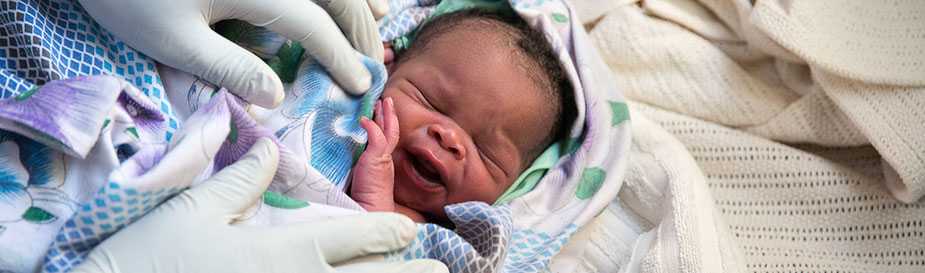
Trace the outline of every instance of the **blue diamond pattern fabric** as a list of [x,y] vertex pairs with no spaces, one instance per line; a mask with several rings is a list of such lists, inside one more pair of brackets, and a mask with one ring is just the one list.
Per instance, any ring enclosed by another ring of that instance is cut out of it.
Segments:
[[577,225],[571,224],[563,232],[557,235],[552,235],[545,232],[528,229],[517,230],[513,232],[511,242],[512,246],[508,252],[507,258],[504,264],[504,272],[513,273],[540,272],[545,270],[552,257],[563,247],[568,240],[578,229]]
[[577,225],[571,224],[561,233],[552,235],[546,232],[529,229],[515,229],[512,222],[511,209],[506,206],[492,206],[479,202],[469,202],[447,206],[447,212],[456,229],[452,231],[436,224],[422,224],[416,237],[409,247],[391,259],[436,259],[447,265],[451,272],[507,272],[524,273],[545,271],[552,258],[578,229]]
[[163,138],[169,140],[180,124],[173,113],[171,105],[164,96],[163,87],[154,61],[131,48],[95,23],[83,10],[76,1],[60,0],[0,0],[0,99],[15,97],[50,81],[90,75],[111,75],[118,76],[133,84],[154,102],[159,110],[166,116]]
[[432,6],[436,1],[397,0],[399,1],[390,1],[390,10],[399,12],[389,14],[382,19],[385,24],[381,24],[379,29],[382,40],[391,41],[409,32],[415,28],[426,18],[433,12]]
[[140,195],[138,190],[121,186],[119,182],[112,181],[102,188],[94,195],[97,196],[92,203],[84,204],[81,210],[68,220],[56,238],[44,260],[43,272],[57,272],[78,265],[92,248],[125,226],[139,218],[155,206],[182,189],[174,187],[153,191],[144,191]]
[[509,208],[504,206],[496,207],[480,202],[468,202],[447,206],[446,210],[449,217],[456,227],[455,232],[435,224],[425,224],[421,225],[415,241],[398,255],[405,260],[423,258],[439,260],[448,266],[451,272],[496,272],[505,256],[512,229],[511,212]]

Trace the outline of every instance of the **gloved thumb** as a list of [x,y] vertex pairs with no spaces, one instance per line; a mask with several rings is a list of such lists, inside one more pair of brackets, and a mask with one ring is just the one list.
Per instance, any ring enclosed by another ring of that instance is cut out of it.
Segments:
[[367,3],[375,19],[378,20],[388,14],[390,8],[388,0],[367,0]]
[[250,150],[235,163],[226,167],[198,186],[184,192],[190,200],[195,200],[200,210],[223,217],[228,216],[230,221],[235,216],[245,210],[256,202],[267,188],[276,172],[278,163],[278,146],[268,138],[262,138],[257,140]]
[[274,108],[281,103],[284,97],[282,82],[271,68],[262,60],[252,53],[221,36],[205,26],[191,25],[182,35],[186,38],[179,39],[171,50],[178,52],[187,52],[189,55],[179,55],[163,54],[163,56],[154,56],[160,61],[172,67],[197,75],[210,82],[226,88],[236,95],[251,103],[267,108]]
[[[332,10],[334,14],[330,14],[318,4],[302,0],[251,0],[247,1],[236,1],[236,12],[228,12],[223,18],[238,18],[257,26],[261,26],[299,43],[314,60],[321,64],[345,91],[357,95],[365,93],[370,86],[372,77],[360,60],[359,54],[344,35],[344,31],[360,36],[352,38],[360,44],[359,49],[367,49],[375,53],[372,57],[382,60],[383,52],[376,25],[366,8],[363,1],[315,1]],[[343,32],[333,18],[345,20]]]

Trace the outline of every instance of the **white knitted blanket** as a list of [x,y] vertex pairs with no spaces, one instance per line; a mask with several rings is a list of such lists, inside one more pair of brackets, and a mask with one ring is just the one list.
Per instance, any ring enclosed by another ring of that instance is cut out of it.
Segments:
[[859,1],[855,0],[713,0],[575,1],[574,5],[631,104],[633,141],[630,168],[619,198],[603,216],[578,233],[558,258],[582,260],[572,272],[823,272],[925,272],[925,164],[925,2],[916,0]]

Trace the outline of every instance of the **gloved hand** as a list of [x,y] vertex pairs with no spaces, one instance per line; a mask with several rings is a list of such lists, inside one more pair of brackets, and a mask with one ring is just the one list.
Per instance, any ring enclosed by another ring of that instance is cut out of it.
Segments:
[[229,224],[260,198],[275,173],[278,157],[277,146],[267,139],[261,139],[237,162],[227,167],[209,179],[169,200],[147,215],[118,232],[91,251],[86,260],[72,272],[129,272],[133,273],[152,272],[354,272],[447,272],[446,267],[439,262],[424,260],[391,263],[379,262],[356,263],[333,269],[331,264],[366,255],[394,250],[407,245],[414,237],[416,228],[410,220],[397,214],[375,213],[344,217],[339,219],[295,225],[274,227],[236,226]]
[[284,95],[281,81],[269,67],[258,57],[212,31],[209,24],[228,19],[240,19],[255,25],[265,27],[301,44],[307,52],[328,70],[335,80],[349,92],[359,95],[370,87],[371,76],[359,60],[353,48],[379,61],[383,60],[383,50],[373,14],[384,15],[388,9],[387,0],[318,0],[314,2],[307,0],[79,0],[84,9],[102,26],[131,46],[161,63],[195,75],[226,88],[249,102],[271,109],[280,103]]

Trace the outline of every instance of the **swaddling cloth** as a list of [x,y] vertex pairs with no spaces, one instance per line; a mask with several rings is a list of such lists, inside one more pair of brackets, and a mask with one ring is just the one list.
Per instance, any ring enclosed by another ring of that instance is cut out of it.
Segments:
[[[415,28],[440,5],[464,8],[485,3],[496,6],[506,6],[524,18],[529,24],[545,33],[573,83],[580,115],[572,128],[570,137],[561,143],[560,157],[541,180],[519,195],[514,196],[506,203],[496,206],[475,202],[447,206],[448,215],[457,228],[452,231],[430,224],[423,225],[416,241],[404,251],[390,255],[391,259],[431,258],[445,262],[452,272],[492,272],[502,270],[509,272],[533,272],[547,270],[547,263],[577,228],[594,216],[616,195],[626,160],[624,155],[630,140],[625,122],[628,118],[626,107],[606,68],[590,45],[576,20],[566,4],[558,1],[481,1],[427,2],[396,1],[392,7],[393,13],[383,19],[380,31],[386,41],[401,37]],[[289,195],[304,198],[298,194],[312,192],[303,186],[290,184],[283,186],[273,185]],[[292,106],[286,103],[279,109],[267,112],[256,111],[259,120],[272,120],[270,113],[286,113]],[[278,53],[265,50],[271,46],[257,42],[246,46],[260,49],[267,56],[278,56],[278,62],[286,63]],[[302,73],[296,77],[289,91],[304,85],[305,77]],[[253,33],[249,36],[270,40],[266,33]],[[291,144],[284,136],[283,143],[294,146],[299,144]]]
[[[70,44],[81,43],[82,63],[99,64],[99,70],[67,70],[67,77],[97,73],[114,75],[118,77],[94,77],[47,82],[15,75],[28,75],[28,68],[13,74],[5,88],[0,126],[4,131],[0,140],[0,168],[12,174],[3,187],[17,194],[4,195],[0,214],[13,220],[0,222],[0,241],[4,245],[34,245],[30,248],[2,249],[3,266],[18,271],[32,271],[39,263],[46,272],[64,271],[76,265],[93,246],[153,208],[173,194],[205,178],[238,158],[259,136],[272,136],[281,144],[281,162],[270,191],[243,219],[243,224],[272,225],[317,219],[333,213],[320,204],[360,210],[341,190],[345,184],[336,182],[343,170],[314,168],[315,149],[322,146],[311,139],[325,134],[314,123],[328,120],[328,141],[341,136],[362,144],[362,131],[351,131],[349,122],[356,113],[327,118],[319,111],[307,111],[294,99],[314,95],[317,90],[296,90],[301,83],[309,83],[312,70],[322,76],[325,72],[305,59],[287,89],[290,98],[279,109],[265,110],[246,105],[225,91],[213,92],[206,84],[193,78],[175,80],[168,77],[169,69],[157,69],[152,61],[131,50],[87,19],[86,15],[71,2],[53,2],[24,7],[27,12],[57,11],[48,15],[76,21],[34,35],[51,35],[59,32]],[[448,215],[457,227],[453,231],[429,224],[421,225],[416,241],[401,252],[388,254],[389,259],[434,258],[446,263],[452,272],[533,272],[546,270],[547,263],[572,233],[602,209],[616,194],[625,164],[625,152],[629,139],[625,104],[603,66],[567,5],[558,1],[512,1],[510,6],[532,26],[546,33],[574,85],[579,116],[561,159],[531,191],[499,207],[477,202],[447,206]],[[381,31],[387,39],[415,26],[434,2],[395,1]],[[47,111],[46,120],[19,110],[58,106],[60,111]],[[73,57],[57,47],[36,46],[52,54]],[[19,82],[29,82],[38,88],[19,89]],[[353,153],[340,151],[339,157],[352,161]],[[325,94],[331,102],[340,103],[337,95]],[[165,79],[168,91],[160,85],[160,75]],[[68,66],[51,66],[51,72]],[[66,36],[68,30],[82,35]],[[60,98],[74,98],[63,104]]]

